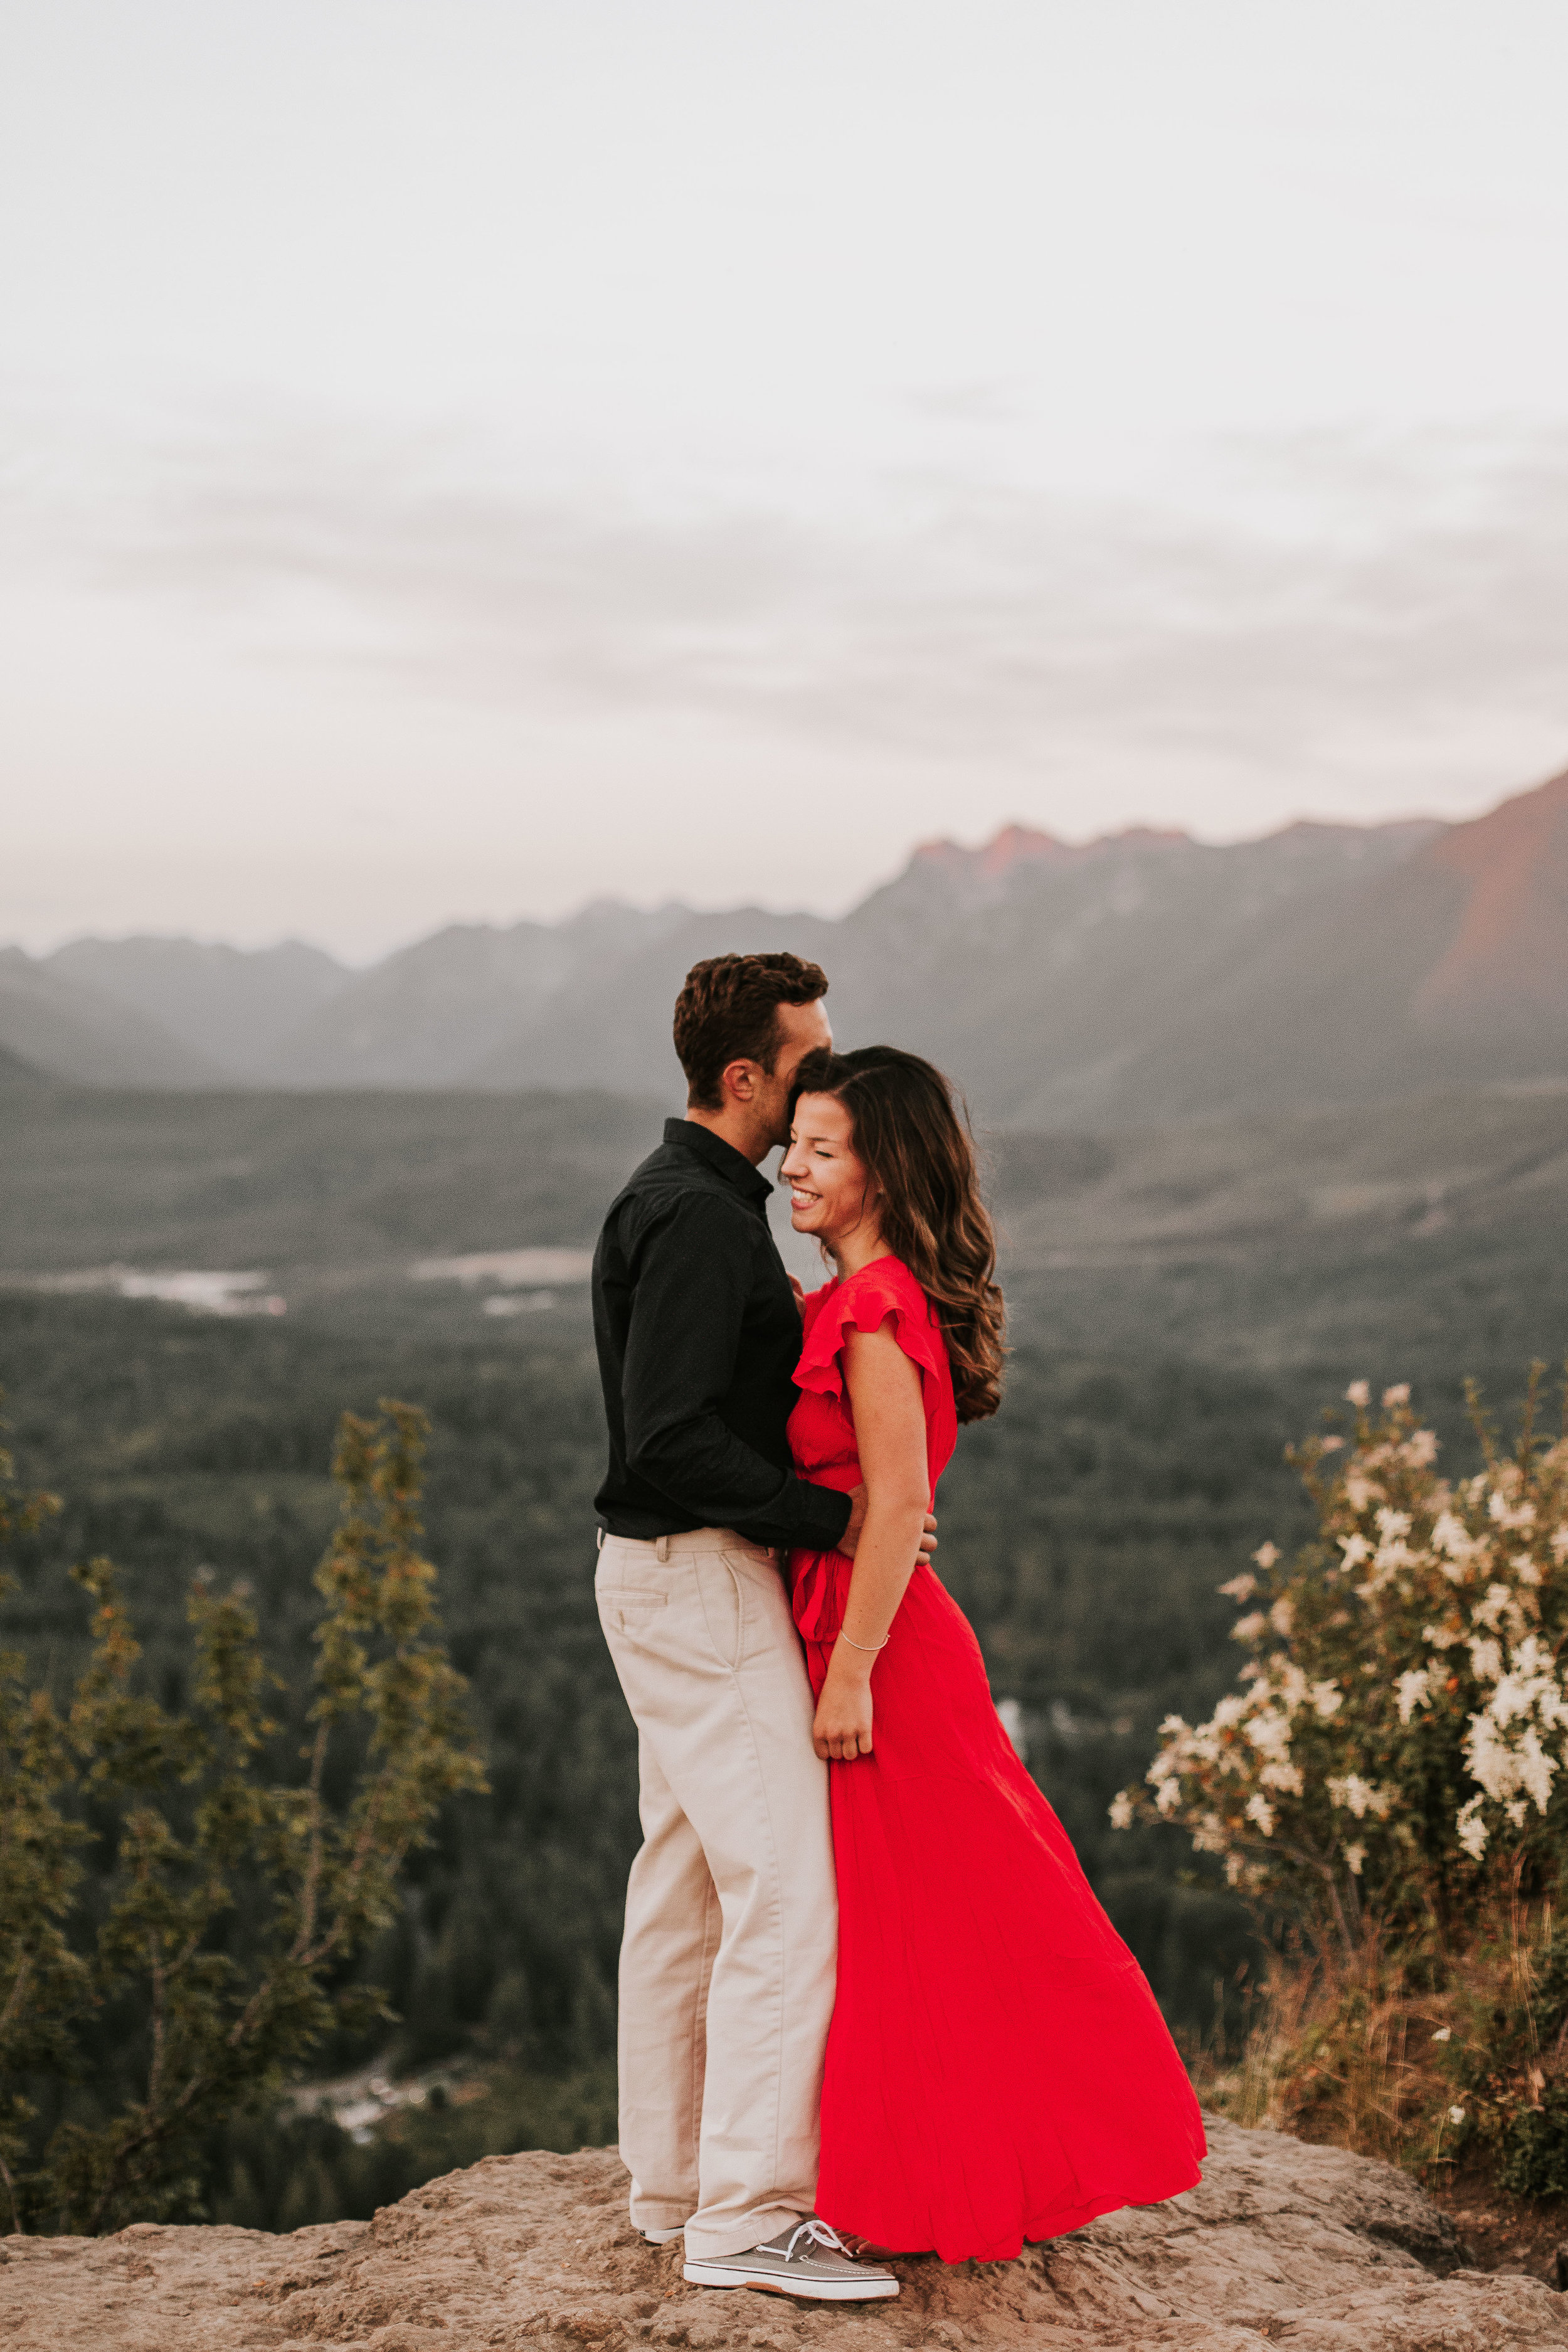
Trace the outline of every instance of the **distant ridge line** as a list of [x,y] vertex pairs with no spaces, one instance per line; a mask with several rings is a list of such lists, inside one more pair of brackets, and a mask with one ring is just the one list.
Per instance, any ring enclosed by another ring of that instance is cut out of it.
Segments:
[[597,900],[560,923],[451,924],[356,973],[297,943],[251,954],[181,940],[79,941],[42,960],[0,950],[0,1046],[67,1081],[100,1086],[395,1090],[576,1088],[682,1098],[669,1040],[669,1008],[690,964],[718,952],[793,950],[825,965],[836,1035],[845,1042],[900,1042],[937,1060],[989,1123],[1058,1131],[1103,1130],[1389,1099],[1449,1087],[1568,1079],[1568,773],[1460,825],[1418,817],[1361,826],[1303,819],[1252,841],[1207,845],[1184,832],[1138,825],[1079,845],[1016,822],[973,848],[947,839],[920,844],[899,874],[838,919],[757,908],[641,909]]
[[1004,825],[990,840],[970,849],[946,836],[917,845],[910,862],[970,868],[992,879],[1020,865],[1034,863],[1078,863],[1129,848],[1164,849],[1194,845],[1192,836],[1184,831],[1134,826],[1077,845],[1016,822]]

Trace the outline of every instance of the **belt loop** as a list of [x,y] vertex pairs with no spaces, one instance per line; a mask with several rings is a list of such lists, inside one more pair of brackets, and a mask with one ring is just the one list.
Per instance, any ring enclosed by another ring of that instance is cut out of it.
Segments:
[[605,1541],[605,1528],[601,1526],[596,1528],[596,1549],[602,1552]]
[[669,1555],[670,1538],[668,1535],[662,1535],[656,1539],[655,1548],[657,1559],[661,1562],[667,1562]]

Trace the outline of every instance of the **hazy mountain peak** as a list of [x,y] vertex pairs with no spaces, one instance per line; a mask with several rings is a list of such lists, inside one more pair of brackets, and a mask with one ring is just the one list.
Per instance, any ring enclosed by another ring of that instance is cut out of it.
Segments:
[[184,1044],[153,1017],[89,982],[13,947],[0,950],[0,1041],[15,1055],[57,1076],[84,1085],[169,1087],[214,1086],[223,1082],[220,1065]]
[[945,836],[919,845],[912,853],[910,865],[924,865],[974,878],[995,880],[1024,866],[1046,864],[1067,865],[1081,863],[1120,851],[1158,850],[1191,845],[1191,836],[1182,831],[1134,826],[1080,844],[1068,843],[1059,836],[1014,822],[1004,826],[988,841],[971,849]]
[[1424,862],[1458,879],[1465,895],[1455,931],[1415,993],[1415,1009],[1425,1016],[1508,1002],[1568,1019],[1568,771],[1475,820],[1447,829],[1424,852]]
[[292,939],[268,948],[250,950],[175,936],[142,935],[116,940],[86,937],[71,941],[43,961],[43,968],[138,1015],[216,1071],[252,1076],[279,1039],[350,984],[352,973],[327,952]]

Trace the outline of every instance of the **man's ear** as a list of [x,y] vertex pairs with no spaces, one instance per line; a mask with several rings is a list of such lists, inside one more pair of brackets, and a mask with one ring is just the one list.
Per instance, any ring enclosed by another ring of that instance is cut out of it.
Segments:
[[749,1103],[755,1098],[758,1065],[747,1059],[739,1059],[726,1066],[722,1072],[721,1082],[725,1094],[739,1102]]

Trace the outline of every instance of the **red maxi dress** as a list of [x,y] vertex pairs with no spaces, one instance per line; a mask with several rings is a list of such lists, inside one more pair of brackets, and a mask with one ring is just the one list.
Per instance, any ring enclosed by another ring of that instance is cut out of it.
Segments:
[[[828,1766],[841,1925],[836,2005],[826,2052],[817,2210],[833,2226],[899,2252],[934,2250],[943,2261],[1013,2259],[1025,2241],[1056,2237],[1120,2206],[1158,2202],[1196,2184],[1205,2144],[1196,2099],[1144,1977],[1093,1895],[1067,1836],[998,1721],[975,1634],[930,1566],[917,1566],[872,1672],[874,1753]],[[953,1450],[957,1422],[949,1358],[924,1292],[900,1261],[887,1256],[808,1297],[789,1442],[801,1475],[845,1492],[861,1483],[855,1433],[841,1375],[845,1333],[888,1323],[921,1375],[932,1491]],[[853,1564],[840,1553],[792,1555],[793,1601],[815,1692],[820,1693],[848,1591]]]

